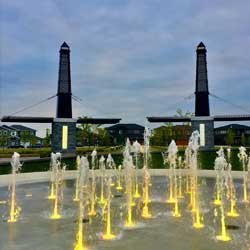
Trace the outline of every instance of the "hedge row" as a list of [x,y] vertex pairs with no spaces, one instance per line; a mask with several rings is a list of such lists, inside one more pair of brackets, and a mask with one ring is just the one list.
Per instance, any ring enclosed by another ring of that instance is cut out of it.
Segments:
[[[21,156],[26,157],[33,157],[37,156],[42,158],[46,157],[50,157],[51,152],[51,148],[18,148],[16,149],[8,149],[0,150],[0,158],[7,158],[11,157],[14,152],[21,154]],[[104,147],[98,147],[96,148],[98,152],[117,152],[121,151],[123,147],[121,146],[108,147],[102,146]],[[76,150],[77,154],[81,154],[80,155],[92,152],[95,148],[96,147],[87,147],[85,148],[81,147],[77,147]]]

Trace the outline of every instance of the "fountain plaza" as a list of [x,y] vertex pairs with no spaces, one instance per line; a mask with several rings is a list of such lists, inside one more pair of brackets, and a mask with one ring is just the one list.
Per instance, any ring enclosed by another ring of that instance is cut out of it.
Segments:
[[141,250],[158,249],[233,250],[245,250],[250,249],[250,156],[244,147],[239,147],[238,156],[243,171],[232,171],[230,148],[218,150],[214,165],[214,170],[199,170],[199,131],[193,131],[184,157],[178,156],[178,147],[173,140],[162,155],[166,169],[150,169],[150,163],[151,159],[149,150],[150,130],[146,128],[144,136],[144,143],[142,147],[137,141],[131,144],[128,139],[124,148],[122,165],[117,166],[111,155],[98,157],[95,150],[88,156],[76,156],[76,170],[67,170],[60,153],[51,154],[50,171],[41,173],[18,173],[22,166],[19,153],[14,153],[11,160],[12,174],[0,176],[0,242],[1,250],[25,250],[29,249],[40,250],[61,250],[136,249]]

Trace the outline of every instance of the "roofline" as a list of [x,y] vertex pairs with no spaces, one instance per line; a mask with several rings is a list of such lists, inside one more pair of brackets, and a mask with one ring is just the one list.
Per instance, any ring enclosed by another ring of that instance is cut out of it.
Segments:
[[237,124],[233,123],[234,124],[230,124],[219,127],[213,128],[216,130],[218,129],[229,128],[230,130],[230,126],[234,125],[237,126],[248,129],[250,129],[250,126],[245,125],[241,124]]
[[12,127],[4,124],[3,123],[2,127],[10,130],[18,131],[18,129]]
[[21,131],[26,129],[21,129],[13,127],[14,126],[20,126],[24,128],[26,128],[33,131],[37,131],[38,130],[28,127],[18,124],[15,124],[10,126],[15,129]]

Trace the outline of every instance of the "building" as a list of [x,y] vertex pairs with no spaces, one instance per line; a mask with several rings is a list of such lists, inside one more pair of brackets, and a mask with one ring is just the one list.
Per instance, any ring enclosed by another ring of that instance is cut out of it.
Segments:
[[0,127],[0,142],[1,146],[10,147],[19,147],[20,145],[20,137],[18,135],[17,130],[9,126],[3,125],[1,126]]
[[1,144],[2,146],[11,147],[19,147],[24,146],[22,147],[38,146],[42,146],[43,144],[43,139],[37,136],[36,135],[36,130],[22,125],[13,125],[9,126],[5,125],[1,125],[3,126],[0,126],[0,138]]
[[151,144],[157,146],[164,146],[168,145],[171,141],[171,140],[175,140],[176,144],[181,146],[182,145],[188,145],[189,137],[191,136],[192,130],[191,126],[189,125],[172,125],[170,126],[161,126],[153,130],[153,135],[151,140]]
[[127,138],[129,138],[130,141],[133,142],[137,140],[139,143],[143,144],[144,140],[144,133],[145,127],[137,124],[124,124],[120,123],[122,124],[117,124],[106,128],[109,132],[114,144],[117,145],[121,144],[125,144]]
[[249,145],[250,143],[250,127],[245,125],[235,124],[231,124],[224,126],[215,128],[214,130],[215,140],[215,144],[218,145],[225,145],[229,144],[228,141],[230,136],[232,139],[232,145],[243,145],[241,144]]

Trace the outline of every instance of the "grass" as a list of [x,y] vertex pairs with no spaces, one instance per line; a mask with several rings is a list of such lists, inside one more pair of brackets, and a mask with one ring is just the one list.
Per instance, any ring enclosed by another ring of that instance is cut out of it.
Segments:
[[[6,148],[8,149],[4,149],[0,150],[0,158],[7,158],[11,157],[14,152],[16,152],[20,154],[24,157],[39,157],[43,158],[46,157],[50,157],[51,152],[51,148],[18,148],[14,149]],[[95,148],[99,152],[105,152],[110,153],[117,152],[121,152],[122,148],[122,146],[115,146],[111,147],[107,146],[103,146],[103,147],[77,147],[76,150],[77,154],[81,155],[92,152]]]

